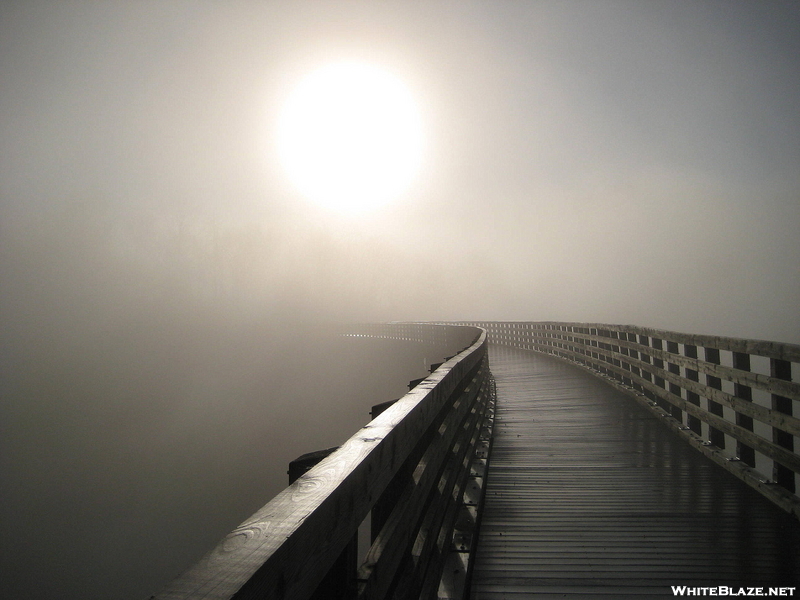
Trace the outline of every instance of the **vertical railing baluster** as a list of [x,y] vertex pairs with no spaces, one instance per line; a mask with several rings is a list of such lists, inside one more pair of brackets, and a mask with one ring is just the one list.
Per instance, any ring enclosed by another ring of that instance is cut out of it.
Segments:
[[[651,344],[654,349],[659,351],[663,350],[663,343],[662,339],[653,337],[651,340]],[[666,384],[665,379],[657,374],[654,374],[654,381],[655,385],[666,390]],[[658,396],[655,400],[659,407],[665,410],[669,411],[669,403]],[[664,369],[664,361],[662,358],[654,356],[653,359],[653,366],[659,369]]]
[[[639,335],[638,338],[640,346],[644,349],[640,353],[640,360],[647,365],[652,364],[652,359],[649,353],[650,339],[647,335]],[[647,367],[643,366],[641,372],[642,378],[649,382],[653,382],[653,375]],[[643,391],[648,398],[652,399],[652,393],[645,386]]]
[[[702,434],[701,420],[697,417],[687,413],[687,424],[690,430],[699,435]],[[700,405],[700,395],[687,389],[686,393],[686,397],[687,402],[699,407]],[[686,344],[684,347],[684,353],[687,358],[698,359],[697,346]],[[699,382],[699,374],[698,370],[687,368],[685,369],[687,381]]]
[[[681,423],[684,423],[681,408],[670,403],[668,410],[671,416]],[[678,343],[673,341],[668,340],[666,343],[668,353],[678,355],[679,351]],[[681,386],[670,381],[668,388],[670,393],[673,394],[679,398],[681,398]],[[676,363],[670,361],[667,364],[667,368],[670,373],[680,376],[680,366]]]
[[[752,467],[756,466],[754,449],[740,440],[736,440],[737,456],[744,462]],[[750,354],[738,352],[733,352],[733,368],[745,371],[750,371]],[[739,398],[752,403],[752,389],[748,386],[737,383],[734,383],[734,395]],[[749,431],[753,431],[753,417],[736,412],[736,424]]]
[[[721,449],[725,449],[725,437],[722,431],[714,427],[709,425],[709,441],[715,446]],[[705,358],[706,362],[717,365],[721,364],[720,353],[719,349],[706,347],[705,349]],[[719,403],[708,398],[708,412],[716,416],[724,417],[723,406]],[[710,375],[706,375],[706,382],[707,386],[716,390],[722,390],[721,378]]]
[[[587,324],[548,321],[505,325],[501,343],[550,355],[577,365],[606,380],[609,384],[634,397],[656,413],[673,417],[664,421],[715,462],[742,479],[788,511],[800,517],[800,500],[795,493],[800,481],[800,459],[795,451],[800,424],[793,414],[793,403],[799,399],[797,384],[792,382],[792,362],[800,363],[800,348],[796,345],[674,332],[624,325]],[[751,355],[771,360],[771,376],[750,367]],[[767,406],[752,399],[758,393],[772,394],[772,407]],[[772,472],[771,480],[781,485],[764,485]]]
[[[636,365],[640,359],[641,354],[638,350],[630,349],[629,354],[632,360],[631,371],[635,376],[640,377],[641,375],[641,368]],[[628,342],[638,343],[637,340],[638,336],[634,333],[628,333]],[[641,392],[643,388],[642,388],[641,384],[632,381],[631,385],[632,385],[634,389]]]
[[[795,473],[790,469],[774,461],[773,474],[774,481],[794,494],[796,490],[796,484]],[[778,379],[791,381],[791,362],[778,359],[770,359],[770,366],[771,376]],[[773,442],[794,453],[794,435],[773,426]],[[791,416],[793,412],[791,399],[772,393],[772,408],[776,411]]]

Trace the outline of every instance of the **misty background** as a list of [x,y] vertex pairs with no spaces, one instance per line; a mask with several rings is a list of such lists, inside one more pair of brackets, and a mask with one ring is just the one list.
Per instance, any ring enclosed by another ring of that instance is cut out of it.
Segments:
[[[365,422],[370,405],[396,397],[446,351],[387,341],[344,341],[335,334],[340,323],[395,320],[559,320],[627,323],[690,332],[800,343],[800,235],[800,10],[790,1],[408,2],[45,2],[8,0],[0,4],[0,508],[2,540],[0,596],[15,598],[140,598],[172,577],[285,484],[285,457],[339,444]],[[293,189],[279,166],[273,141],[277,114],[291,87],[309,70],[342,58],[373,62],[403,80],[419,103],[425,127],[424,169],[414,185],[391,205],[362,217],[346,217],[311,206]]]

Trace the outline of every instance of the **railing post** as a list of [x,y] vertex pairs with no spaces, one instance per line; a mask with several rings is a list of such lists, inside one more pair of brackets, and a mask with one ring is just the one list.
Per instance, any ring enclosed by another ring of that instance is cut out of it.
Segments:
[[[648,366],[652,364],[652,359],[649,353],[650,343],[650,338],[646,335],[638,335],[639,345],[648,350],[640,352],[640,359],[645,366],[641,369],[641,377],[648,382],[653,383],[653,373],[649,370]],[[646,397],[654,401],[655,396],[649,388],[645,385],[642,390]]]
[[[755,449],[737,439],[737,456],[748,465],[752,467],[756,467],[755,454]],[[745,371],[750,371],[750,354],[738,352],[733,352],[733,368]],[[734,382],[734,395],[748,402],[752,402],[752,391],[751,387]],[[753,431],[753,417],[736,412],[736,424],[749,431]]]
[[[688,334],[626,325],[582,324],[547,321],[522,325],[511,323],[493,323],[503,345],[532,349],[587,369],[621,391],[635,398],[657,415],[674,417],[663,421],[709,458],[794,515],[800,517],[800,499],[795,492],[800,486],[800,457],[796,452],[800,423],[794,403],[800,401],[800,385],[791,374],[800,362],[800,345],[697,334]],[[770,375],[751,367],[751,356],[770,359]],[[771,395],[771,406],[760,399]]]
[[[406,464],[395,476],[376,502],[371,511],[370,522],[370,543],[374,542],[390,515],[395,506],[397,500],[411,473],[410,467]],[[396,399],[373,406],[370,414],[372,420],[376,418],[397,401]]]
[[[309,600],[350,600],[356,597],[357,590],[357,583],[356,579],[358,556],[358,535],[356,534],[344,549],[334,563]],[[290,462],[288,472],[290,485],[306,472],[325,458],[338,449],[338,446],[328,449],[307,453]]]
[[[374,543],[387,521],[395,507],[403,489],[409,484],[415,466],[419,460],[421,452],[425,449],[421,447],[420,451],[416,455],[411,455],[404,466],[400,469],[376,502],[373,507],[370,514],[370,542]],[[369,417],[373,420],[398,401],[396,399],[372,406]],[[408,388],[413,389],[425,378],[419,378],[409,381]],[[430,372],[434,372],[443,363],[435,363],[430,365]],[[452,358],[448,356],[445,360]]]
[[[663,346],[662,339],[654,337],[651,340],[651,344],[654,349],[659,351],[663,350]],[[654,374],[654,384],[659,387],[666,389],[666,383],[664,378],[658,375]],[[652,361],[655,368],[664,369],[664,360],[653,355]],[[670,404],[659,397],[656,397],[656,402],[660,408],[669,411]]]
[[[635,365],[640,361],[641,353],[637,350],[629,349],[628,354],[631,359],[630,370],[633,375],[640,377],[641,375],[641,368]],[[638,336],[634,333],[628,333],[627,338],[629,342],[638,343]],[[635,383],[632,378],[630,385],[636,390],[642,392],[642,387],[639,383]]]
[[[723,432],[709,425],[709,441],[715,446],[721,449],[725,449],[725,437]],[[705,350],[705,358],[706,362],[717,365],[721,363],[719,349],[706,347]],[[724,417],[723,405],[708,398],[708,412],[716,416]],[[721,378],[714,376],[706,375],[706,382],[708,387],[718,390],[722,389]]]
[[[774,461],[773,474],[774,481],[794,494],[796,490],[795,476],[794,471]],[[779,379],[791,381],[791,362],[778,359],[770,359],[770,368],[771,376]],[[792,434],[773,426],[773,442],[794,453],[794,438]],[[778,412],[791,416],[793,412],[791,399],[772,393],[772,408]]]
[[[481,421],[485,417],[490,376],[486,354],[486,333],[472,330],[476,337],[432,373],[389,410],[353,434],[340,448],[305,454],[289,464],[291,484],[237,527],[198,562],[166,586],[157,597],[165,600],[257,598],[262,599],[350,599],[362,593],[367,597],[384,597],[393,586],[404,593],[427,586],[434,592],[441,578],[443,565],[452,548],[454,527],[470,472],[470,460],[464,460],[479,442]],[[360,568],[356,570],[358,533],[373,508],[381,500],[394,507]],[[391,339],[421,339],[428,333],[434,341],[444,338],[436,325],[369,327],[375,336]],[[391,498],[383,495],[396,479],[404,479],[407,485]],[[408,586],[395,583],[409,574]],[[387,407],[377,406],[375,413]]]
[[[699,435],[702,435],[702,421],[697,417],[687,413],[687,424],[691,431]],[[684,348],[686,357],[696,359],[698,358],[697,346],[693,345],[685,344]],[[687,402],[699,407],[701,405],[700,401],[700,397],[697,393],[687,390]],[[699,382],[699,371],[686,367],[686,379],[695,382]]]
[[[681,423],[683,422],[682,412],[680,407],[670,403],[668,409],[671,416]],[[667,352],[675,355],[679,354],[679,347],[677,342],[671,341],[667,341]],[[680,398],[681,398],[681,387],[678,385],[670,382],[668,388],[670,393]],[[670,373],[680,376],[680,367],[678,363],[668,362],[667,366]]]

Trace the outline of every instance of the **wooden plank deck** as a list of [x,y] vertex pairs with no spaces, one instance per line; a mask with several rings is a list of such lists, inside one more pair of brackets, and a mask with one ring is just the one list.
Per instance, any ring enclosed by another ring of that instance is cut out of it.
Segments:
[[674,598],[671,586],[798,586],[800,575],[800,523],[683,442],[634,401],[577,368],[530,352],[492,345],[489,362],[497,383],[498,398],[485,504],[474,567],[471,596],[473,600],[508,598]]

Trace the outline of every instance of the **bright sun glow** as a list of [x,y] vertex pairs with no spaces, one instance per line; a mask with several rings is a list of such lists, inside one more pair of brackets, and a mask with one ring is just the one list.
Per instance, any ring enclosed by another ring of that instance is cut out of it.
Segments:
[[406,190],[419,170],[422,152],[422,137],[420,117],[415,101],[405,86],[389,73],[372,66],[356,63],[337,63],[320,69],[306,77],[289,97],[279,121],[278,141],[281,160],[291,179],[302,194],[314,202],[339,212],[359,213],[385,205]]

